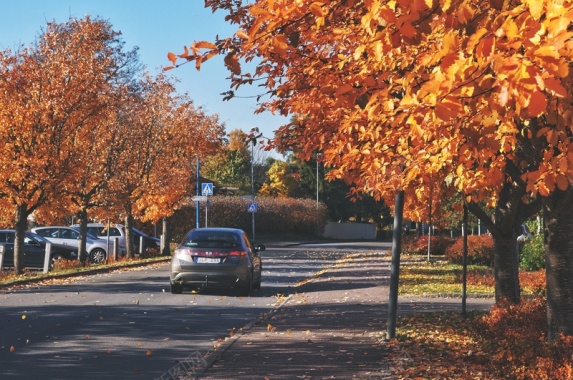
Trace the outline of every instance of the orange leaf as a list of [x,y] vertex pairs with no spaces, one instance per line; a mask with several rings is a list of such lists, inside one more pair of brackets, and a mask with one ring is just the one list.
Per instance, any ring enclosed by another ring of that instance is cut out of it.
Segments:
[[562,97],[566,97],[567,95],[567,90],[564,88],[559,80],[555,78],[548,78],[544,80],[544,83],[547,89],[551,90],[555,95]]
[[206,41],[197,41],[199,42],[195,42],[192,47],[194,49],[217,49],[217,46],[214,44],[210,42]]
[[241,73],[241,68],[238,60],[234,54],[227,54],[224,59],[224,62],[226,66],[232,73],[236,75],[240,75]]
[[567,189],[569,186],[569,182],[566,176],[561,174],[556,176],[556,184],[559,189],[563,191],[567,190]]
[[488,36],[480,41],[476,49],[476,56],[480,59],[486,61],[490,56],[493,52],[494,44],[494,40],[493,36]]
[[167,57],[173,64],[174,65],[176,64],[177,58],[176,54],[175,54],[171,52],[169,52],[167,56]]
[[243,30],[238,30],[237,32],[237,36],[242,39],[248,39],[249,37],[247,33]]
[[15,347],[12,345],[10,348],[10,352],[14,352],[15,351]]
[[309,6],[309,10],[317,17],[321,17],[325,16],[325,15],[322,8],[323,3],[314,2]]
[[417,30],[413,27],[411,23],[404,23],[400,29],[400,33],[406,37],[407,37],[411,38],[416,36],[417,34]]
[[146,353],[147,356],[151,356],[152,354],[152,350],[150,349],[148,349]]
[[166,66],[168,67],[163,67],[163,71],[167,71],[171,70],[175,68],[175,66]]
[[288,47],[289,45],[288,40],[285,35],[281,34],[279,34],[273,38],[273,46],[276,52],[282,55],[285,55]]
[[535,117],[541,114],[546,111],[547,105],[547,98],[542,92],[538,91],[534,91],[531,95],[528,108],[528,112],[531,117]]
[[185,47],[184,45],[184,53],[178,56],[181,58],[187,58],[189,55],[189,50],[186,45]]
[[450,97],[450,98],[445,99],[441,102],[436,105],[435,110],[436,116],[445,121],[447,121],[458,116],[462,110],[462,105],[458,99]]

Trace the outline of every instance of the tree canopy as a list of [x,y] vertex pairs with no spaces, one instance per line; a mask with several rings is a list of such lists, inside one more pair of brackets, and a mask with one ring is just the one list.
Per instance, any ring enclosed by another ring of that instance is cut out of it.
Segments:
[[[415,0],[382,1],[374,0],[305,1],[289,2],[266,0],[251,2],[224,0],[206,0],[206,6],[228,12],[227,20],[238,27],[237,34],[211,42],[196,41],[180,55],[168,54],[171,63],[194,61],[197,68],[215,54],[223,54],[233,82],[226,98],[231,98],[238,87],[258,83],[269,97],[258,109],[296,116],[297,121],[279,128],[274,143],[279,147],[295,147],[300,157],[309,158],[318,150],[325,165],[332,166],[331,176],[356,185],[356,191],[387,199],[404,190],[409,201],[406,209],[421,216],[430,214],[420,210],[459,191],[472,210],[487,222],[499,245],[495,250],[510,252],[497,255],[496,292],[510,295],[516,264],[514,227],[543,203],[547,226],[572,226],[573,219],[558,210],[556,200],[569,206],[573,205],[573,160],[571,121],[572,2],[547,0],[461,0],[457,1]],[[573,320],[564,310],[573,310],[573,301],[555,308],[573,289],[565,290],[565,278],[572,274],[561,265],[571,254],[571,248],[563,248],[564,236],[559,227],[548,232],[547,251],[557,259],[548,265],[548,281],[550,329],[573,334]],[[497,207],[495,218],[488,217],[477,205],[482,199]],[[254,72],[243,72],[243,61],[257,61]]]
[[192,102],[183,95],[175,95],[174,85],[165,79],[163,73],[154,77],[143,71],[135,48],[127,52],[120,35],[107,21],[87,16],[81,19],[71,18],[64,23],[49,22],[34,43],[14,51],[7,49],[0,52],[0,178],[0,224],[15,228],[15,273],[23,271],[23,245],[28,217],[33,214],[38,222],[50,222],[68,215],[79,216],[83,224],[80,260],[85,259],[85,226],[89,211],[99,217],[126,217],[134,214],[142,220],[156,220],[169,215],[183,198],[194,169],[189,158],[204,154],[218,144],[223,131],[217,119],[193,107]]

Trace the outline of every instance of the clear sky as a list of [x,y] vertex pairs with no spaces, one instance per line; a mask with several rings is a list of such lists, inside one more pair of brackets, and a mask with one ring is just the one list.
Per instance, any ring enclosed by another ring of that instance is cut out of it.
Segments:
[[[174,0],[170,1],[148,0],[0,0],[0,49],[16,49],[20,44],[28,45],[34,41],[48,21],[65,22],[71,17],[81,18],[87,15],[97,16],[110,22],[114,30],[122,32],[126,50],[138,46],[141,61],[151,73],[157,73],[161,67],[171,65],[166,56],[168,52],[181,53],[184,45],[189,45],[196,40],[213,40],[216,35],[225,36],[236,31],[236,27],[225,22],[223,13],[212,13],[210,9],[205,9],[203,0]],[[273,137],[273,131],[288,121],[286,118],[269,114],[255,115],[256,101],[252,99],[241,99],[237,98],[223,102],[221,93],[229,90],[228,74],[222,63],[222,59],[216,58],[204,64],[199,72],[195,68],[193,63],[168,71],[169,75],[179,78],[178,90],[189,94],[197,106],[202,106],[210,114],[218,114],[221,121],[225,123],[227,132],[238,128],[247,132],[253,127],[257,127],[268,137]],[[256,87],[243,95],[256,94]]]

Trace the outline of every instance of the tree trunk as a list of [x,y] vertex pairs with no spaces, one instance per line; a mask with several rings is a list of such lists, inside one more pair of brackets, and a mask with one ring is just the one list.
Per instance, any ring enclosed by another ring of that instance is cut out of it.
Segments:
[[495,298],[496,302],[505,299],[513,303],[520,303],[520,289],[519,278],[518,247],[515,232],[508,233],[499,233],[494,241],[494,262],[495,284]]
[[[515,196],[511,196],[511,192],[502,192],[501,196],[495,211],[495,218],[493,219],[477,204],[472,202],[467,204],[468,210],[480,220],[487,228],[491,232],[494,243],[494,265],[495,287],[495,302],[504,299],[512,303],[520,303],[520,297],[519,270],[517,237],[515,230],[524,220],[527,212],[531,212],[524,207],[520,198]],[[519,209],[524,209],[520,214]]]
[[125,232],[126,236],[125,238],[126,242],[127,258],[129,259],[133,259],[135,255],[134,251],[133,232],[132,234],[133,222],[133,216],[130,214],[128,214],[125,219]]
[[78,261],[83,265],[85,265],[87,260],[87,252],[86,248],[87,234],[87,211],[84,209],[78,213],[80,228],[79,226],[80,232],[80,239],[78,249]]
[[168,219],[167,218],[163,218],[162,223],[162,233],[164,245],[162,249],[161,255],[171,255],[170,247],[171,235],[171,231],[169,227]]
[[543,213],[545,228],[546,289],[547,299],[548,339],[551,343],[556,340],[560,334],[573,335],[573,240],[571,236],[573,229],[573,187],[570,186],[566,191],[556,191],[543,201]]
[[22,205],[18,205],[16,209],[15,222],[15,230],[14,253],[14,273],[18,275],[22,274],[24,269],[24,243],[25,233],[27,229],[27,219],[29,215],[26,203]]

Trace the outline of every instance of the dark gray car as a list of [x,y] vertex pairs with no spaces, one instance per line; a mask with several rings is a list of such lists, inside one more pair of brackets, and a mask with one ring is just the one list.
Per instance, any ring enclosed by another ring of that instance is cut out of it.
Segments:
[[[27,268],[40,268],[44,267],[46,246],[49,241],[42,237],[32,232],[26,232],[24,239],[24,266]],[[14,250],[15,230],[0,230],[0,243],[4,248],[4,252],[3,267],[14,267]],[[69,247],[62,245],[51,243],[50,260],[50,268],[58,260],[62,259],[73,260],[77,260],[77,248]]]
[[250,295],[252,289],[259,289],[261,285],[262,261],[257,252],[266,250],[264,245],[254,246],[247,236],[245,232],[239,229],[225,228],[198,228],[190,231],[175,250],[171,263],[171,274],[170,278],[171,292],[178,295],[186,288],[197,290],[206,287],[228,289],[238,289],[243,295]]

